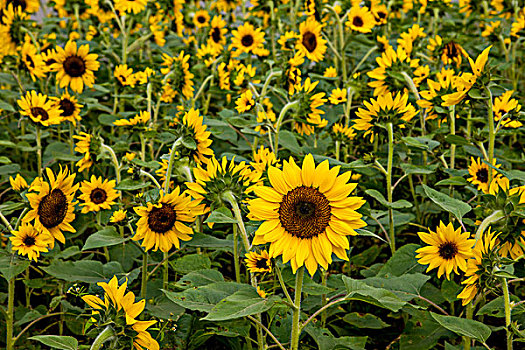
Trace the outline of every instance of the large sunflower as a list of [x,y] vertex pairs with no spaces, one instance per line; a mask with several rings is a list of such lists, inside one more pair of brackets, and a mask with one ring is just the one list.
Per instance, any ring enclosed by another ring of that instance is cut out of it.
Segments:
[[264,43],[265,41],[264,36],[264,32],[259,28],[255,29],[253,25],[249,23],[245,23],[236,30],[233,30],[232,33],[233,37],[231,46],[237,49],[239,54],[244,52],[247,53],[258,54],[259,50],[263,49]]
[[82,208],[82,213],[86,213],[92,211],[97,212],[103,209],[110,209],[111,205],[115,204],[115,200],[119,195],[115,188],[116,185],[115,180],[110,180],[92,175],[90,181],[84,181],[81,183],[80,190],[82,194],[78,198],[85,202],[81,204]]
[[[467,179],[470,182],[478,187],[478,191],[483,191],[484,193],[488,193],[489,187],[489,171],[493,172],[492,173],[492,179],[497,178],[501,176],[495,169],[491,168],[486,164],[482,162],[480,158],[475,159],[471,156],[471,163],[468,168],[468,171],[471,177]],[[498,169],[502,164],[496,164],[496,159],[493,159],[493,165]]]
[[330,169],[327,159],[316,167],[312,154],[308,154],[300,169],[291,157],[289,162],[284,161],[282,171],[275,167],[269,167],[268,174],[271,187],[258,186],[253,189],[258,198],[249,201],[249,219],[263,221],[255,233],[254,245],[270,243],[269,256],[273,258],[282,255],[284,263],[290,261],[294,273],[300,267],[305,265],[311,275],[315,273],[319,264],[326,269],[332,261],[332,252],[340,259],[348,260],[346,251],[349,247],[348,235],[357,235],[355,229],[367,226],[357,211],[365,202],[362,198],[350,196],[351,192],[357,187],[357,183],[348,183],[352,172],[339,175],[339,165]]
[[20,114],[30,117],[33,122],[38,123],[44,126],[48,126],[58,124],[62,121],[61,115],[61,110],[54,104],[52,100],[48,100],[47,96],[36,92],[33,90],[27,92],[26,95],[17,101],[18,104],[21,109]]
[[76,125],[76,122],[81,120],[80,112],[83,106],[83,105],[79,104],[77,99],[75,96],[71,96],[66,90],[60,97],[61,98],[53,97],[52,98],[55,102],[56,106],[61,110],[60,116],[65,120],[69,121]]
[[49,235],[43,233],[37,230],[29,223],[24,223],[19,227],[18,231],[11,231],[12,235],[10,239],[12,246],[12,250],[23,256],[27,255],[28,259],[33,260],[36,262],[39,257],[41,252],[47,252],[52,239]]
[[64,49],[58,45],[56,48],[56,54],[54,58],[56,62],[51,65],[50,69],[57,72],[57,80],[62,88],[69,86],[74,92],[81,93],[84,88],[84,84],[89,87],[93,86],[95,79],[94,71],[98,71],[100,64],[97,60],[98,54],[89,53],[89,45],[87,44],[81,46],[77,50],[77,43],[73,41],[68,41]]
[[472,250],[476,240],[469,239],[470,235],[468,232],[461,232],[461,227],[455,230],[451,222],[446,227],[442,221],[436,229],[436,232],[429,230],[429,233],[419,232],[418,234],[422,241],[429,245],[416,250],[419,264],[428,265],[427,272],[437,267],[438,269],[438,278],[444,274],[448,280],[452,271],[459,275],[458,268],[463,271],[467,271],[467,260],[472,257]]
[[[59,172],[56,176],[51,169],[47,168],[46,171],[48,182],[39,177],[32,183],[26,196],[30,203],[31,209],[23,218],[23,222],[30,222],[34,220],[34,225],[35,229],[51,236],[60,242],[65,244],[65,238],[62,231],[77,232],[70,223],[75,219],[74,208],[74,195],[79,186],[74,184],[75,174],[70,175],[68,170],[61,168]],[[51,243],[52,248],[54,245],[54,239]]]
[[154,248],[155,251],[159,249],[163,252],[169,252],[173,246],[180,249],[180,241],[189,241],[193,233],[193,229],[185,223],[192,224],[195,220],[197,215],[202,214],[203,208],[199,201],[192,201],[190,197],[184,193],[180,194],[180,188],[176,187],[171,193],[165,194],[161,190],[160,197],[156,203],[147,203],[146,206],[135,207],[134,211],[141,217],[137,223],[137,230],[132,239],[136,241],[143,240],[142,245],[147,250]]
[[304,54],[307,58],[315,62],[322,61],[327,48],[326,44],[326,40],[322,38],[321,32],[322,30],[322,25],[316,21],[314,17],[309,17],[306,21],[302,22],[299,26],[300,36],[298,40],[297,45],[298,50]]

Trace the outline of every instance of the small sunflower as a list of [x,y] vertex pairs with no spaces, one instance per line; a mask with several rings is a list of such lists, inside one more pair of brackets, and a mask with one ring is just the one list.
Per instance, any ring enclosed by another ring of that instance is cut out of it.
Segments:
[[236,30],[233,30],[232,33],[233,37],[231,46],[239,51],[239,53],[248,53],[257,54],[260,49],[264,47],[264,32],[259,28],[255,29],[253,25],[249,23],[245,23]]
[[61,110],[46,96],[33,90],[27,92],[26,96],[17,101],[18,104],[21,109],[20,114],[27,116],[34,122],[46,126],[60,124],[62,120],[61,115]]
[[254,98],[253,93],[251,90],[246,90],[246,91],[242,93],[235,103],[236,103],[236,109],[239,113],[243,113],[251,111],[255,106],[256,102]]
[[323,74],[324,77],[331,78],[336,78],[337,76],[337,71],[335,67],[331,66],[327,68],[326,68]]
[[70,121],[76,126],[76,122],[81,120],[80,112],[84,105],[78,103],[77,97],[70,95],[66,90],[59,98],[55,97],[51,98],[55,101],[56,106],[61,110],[60,117],[64,120]]
[[92,175],[89,181],[83,181],[80,187],[80,191],[82,194],[78,197],[85,203],[81,203],[82,213],[93,212],[97,212],[103,209],[110,209],[112,205],[116,204],[115,199],[117,199],[119,195],[115,188],[116,184],[115,180],[110,180]]
[[136,126],[138,125],[145,126],[151,118],[150,113],[146,111],[140,111],[136,116],[130,119],[120,119],[116,120],[113,124],[117,126]]
[[275,153],[261,145],[253,154],[253,159],[254,161],[249,164],[257,171],[263,174],[271,166],[280,167],[279,161],[277,159]]
[[189,241],[193,232],[191,225],[195,220],[198,215],[202,214],[203,208],[199,200],[192,201],[190,197],[184,193],[180,194],[180,188],[176,187],[171,193],[165,194],[161,190],[160,197],[156,203],[147,203],[146,206],[135,207],[134,210],[140,218],[137,224],[137,230],[132,239],[136,241],[143,240],[142,245],[147,251],[153,248],[156,252],[159,248],[163,252],[169,252],[174,245],[178,250],[180,247],[180,241]]
[[224,21],[221,16],[214,16],[211,22],[211,27],[209,33],[208,44],[216,50],[222,50],[224,45],[226,44],[226,36],[227,32],[226,23],[225,19]]
[[387,6],[383,4],[379,5],[376,5],[372,6],[371,11],[374,16],[377,25],[383,25],[387,23],[389,14],[388,11]]
[[171,103],[177,94],[182,94],[187,99],[193,98],[193,82],[194,74],[189,71],[189,63],[190,55],[185,55],[184,51],[181,51],[179,55],[175,57],[172,57],[166,54],[163,54],[163,61],[161,71],[161,73],[167,75],[166,83],[163,87],[163,93],[160,99],[164,102]]
[[347,91],[345,88],[341,89],[342,88],[335,88],[337,89],[333,89],[329,98],[330,103],[334,105],[335,105],[346,102],[347,100]]
[[327,48],[326,40],[322,38],[321,32],[323,27],[320,23],[316,21],[314,17],[309,17],[306,21],[302,22],[299,26],[300,36],[297,42],[297,46],[298,50],[306,56],[309,60],[316,62],[322,61]]
[[246,254],[245,263],[249,272],[254,273],[263,273],[272,271],[271,259],[266,250],[260,251],[260,253],[253,251]]
[[184,133],[188,133],[196,143],[196,148],[191,150],[190,151],[190,155],[197,164],[208,163],[209,159],[215,154],[211,148],[212,141],[210,138],[211,132],[206,130],[207,126],[204,122],[204,118],[200,115],[199,110],[192,109],[185,113],[182,119],[183,131]]
[[376,24],[376,20],[373,14],[368,9],[368,7],[353,6],[350,11],[348,15],[348,20],[345,25],[354,31],[364,33],[370,33]]
[[43,60],[42,56],[37,53],[37,49],[30,41],[26,41],[22,47],[21,58],[30,74],[33,81],[45,77],[47,66]]
[[41,253],[48,251],[48,247],[53,239],[50,236],[39,231],[29,223],[24,223],[19,227],[18,231],[10,231],[13,235],[10,239],[12,246],[12,250],[23,256],[27,256],[27,258],[36,262]]
[[[480,158],[475,159],[471,156],[471,163],[468,168],[468,171],[471,177],[466,180],[477,186],[478,191],[482,191],[485,193],[489,193],[489,171],[492,172],[492,179],[500,177],[500,175],[495,169],[491,168],[486,164],[482,162]],[[502,164],[496,164],[496,159],[493,159],[493,165],[498,169]]]
[[514,260],[520,259],[525,253],[524,247],[525,245],[525,231],[521,231],[518,237],[513,239],[513,241],[507,240],[503,242],[497,242],[500,244],[500,248],[498,252],[500,256],[505,257],[509,257]]
[[282,171],[275,167],[269,167],[268,174],[271,187],[257,186],[254,191],[258,198],[249,201],[249,219],[263,222],[255,232],[254,245],[270,243],[269,255],[272,259],[282,254],[283,263],[290,261],[294,274],[300,266],[305,266],[312,276],[320,264],[325,270],[332,261],[332,252],[340,259],[348,260],[346,251],[350,248],[347,236],[358,234],[355,230],[367,226],[357,211],[365,202],[362,198],[350,196],[351,192],[357,187],[357,183],[348,183],[352,172],[339,175],[339,165],[330,169],[327,159],[316,167],[312,154],[307,154],[300,169],[291,157],[288,162],[284,161]]
[[193,19],[193,24],[198,28],[203,28],[209,26],[210,16],[206,10],[200,10],[196,12],[195,13]]
[[347,143],[355,138],[356,134],[354,129],[353,128],[353,127],[346,126],[339,123],[337,123],[333,125],[332,130],[334,134],[334,139],[342,142]]
[[79,135],[74,135],[73,138],[78,140],[76,143],[75,151],[76,151],[85,155],[75,164],[80,169],[77,171],[81,172],[86,169],[88,169],[93,165],[93,161],[91,157],[91,151],[92,135],[88,134],[82,131]]
[[62,231],[77,232],[70,223],[75,219],[74,208],[74,195],[80,185],[74,184],[75,174],[70,175],[68,169],[61,169],[56,176],[51,169],[47,168],[46,173],[48,181],[38,178],[32,183],[26,196],[30,203],[31,209],[24,217],[22,221],[26,223],[33,221],[35,229],[53,237],[51,248],[54,246],[55,239],[62,243],[65,243],[65,238]]
[[515,128],[520,128],[523,124],[518,120],[514,120],[510,118],[512,115],[516,115],[521,111],[521,106],[516,99],[511,99],[512,95],[514,92],[513,90],[509,90],[504,93],[500,96],[495,98],[493,108],[495,122],[499,122],[501,119],[501,125],[504,127]]
[[57,79],[61,88],[68,86],[75,92],[80,93],[84,90],[84,85],[91,87],[93,86],[95,79],[94,72],[98,70],[101,64],[97,61],[98,54],[89,53],[89,45],[87,44],[81,46],[77,50],[77,43],[73,41],[68,41],[64,49],[58,45],[56,48],[56,54],[54,58],[56,62],[51,65],[51,70],[57,72]]
[[122,86],[129,86],[134,87],[136,83],[136,78],[134,74],[133,73],[133,69],[124,64],[125,65],[119,65],[115,67],[114,73],[114,77],[118,79],[118,80]]
[[19,174],[17,174],[14,179],[10,176],[9,179],[12,189],[19,192],[29,187],[25,179]]
[[451,222],[446,227],[442,221],[436,229],[436,233],[429,229],[429,233],[419,232],[418,234],[421,240],[429,245],[416,250],[418,262],[423,265],[428,265],[427,272],[438,267],[438,279],[444,274],[449,280],[451,271],[459,275],[458,268],[463,271],[467,271],[467,260],[472,257],[472,250],[476,240],[469,239],[470,235],[468,232],[461,232],[461,227],[455,230]]
[[115,5],[115,9],[120,12],[130,13],[137,14],[145,10],[146,7],[148,3],[148,0],[116,0],[114,1]]
[[[441,112],[440,106],[442,101],[441,97],[452,92],[454,88],[455,72],[451,69],[446,69],[443,67],[441,71],[436,74],[437,80],[427,79],[428,90],[424,90],[420,91],[421,99],[417,100],[417,103],[420,107],[425,108],[427,113],[426,120],[431,120],[439,117],[438,108]],[[437,105],[438,109],[435,108]]]
[[126,218],[127,211],[125,210],[118,210],[114,212],[110,218],[110,222],[113,223],[118,223],[122,221]]
[[301,134],[309,135],[313,133],[316,128],[321,128],[326,126],[328,122],[327,120],[321,117],[325,112],[319,108],[327,101],[324,92],[315,93],[314,91],[319,82],[320,81],[312,82],[310,78],[307,78],[302,86],[298,87],[298,92],[299,108],[297,109],[296,116],[298,119],[298,123],[296,123],[296,130]]

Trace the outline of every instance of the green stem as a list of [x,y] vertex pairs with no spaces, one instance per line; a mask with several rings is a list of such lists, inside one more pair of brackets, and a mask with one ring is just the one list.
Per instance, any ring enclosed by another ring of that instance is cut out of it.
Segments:
[[396,251],[395,244],[395,238],[394,225],[393,210],[391,206],[393,201],[392,178],[393,157],[394,147],[394,135],[393,126],[392,122],[387,124],[388,138],[388,154],[387,173],[386,178],[387,194],[387,198],[389,205],[388,211],[389,217],[389,229],[390,245],[392,254]]
[[508,286],[508,282],[506,278],[502,278],[502,285],[504,296],[505,323],[506,333],[507,350],[513,350],[513,337],[511,327],[511,316],[510,295]]
[[240,284],[240,266],[239,262],[238,241],[238,227],[235,223],[233,226],[233,247],[234,263],[236,282]]
[[[488,155],[489,159],[488,160],[489,164],[493,164],[494,157],[495,137],[496,136],[495,129],[493,111],[493,107],[492,94],[489,88],[486,88],[489,97],[487,102],[488,106],[488,113],[487,115],[489,127],[489,140]],[[492,180],[492,176],[493,172],[489,170],[489,176],[488,183],[490,184]]]
[[141,274],[141,285],[140,294],[141,298],[145,299],[146,297],[147,290],[148,270],[148,253],[149,252],[145,251],[143,253],[143,257]]
[[283,122],[284,116],[285,116],[287,111],[292,108],[298,105],[300,101],[294,101],[292,102],[288,102],[282,109],[275,125],[276,130],[274,140],[274,151],[276,158],[278,154],[279,133],[280,128]]
[[291,343],[291,350],[299,350],[300,325],[301,301],[302,294],[302,290],[304,274],[304,266],[301,266],[298,270],[296,275],[295,288],[294,304],[296,308],[293,312],[292,324]]
[[112,339],[116,337],[115,332],[112,327],[109,324],[96,338],[92,344],[90,348],[90,350],[98,350],[102,348],[103,344],[107,341]]
[[182,137],[179,137],[179,138],[175,140],[172,146],[169,160],[165,178],[164,189],[164,193],[168,195],[170,181],[173,165],[176,149],[178,146],[182,141]]
[[[323,269],[321,276],[322,278],[322,286],[326,288],[327,284],[328,271],[327,271]],[[325,327],[326,322],[327,318],[327,314],[326,310],[323,310],[321,314],[321,327]],[[321,306],[324,307],[327,303],[327,295],[322,293],[321,298]]]
[[121,180],[121,176],[120,171],[121,167],[119,163],[116,155],[113,149],[109,146],[103,143],[102,142],[101,147],[109,153],[111,157],[113,165],[114,165],[116,176],[116,183],[119,184]]
[[[468,303],[466,309],[466,319],[472,319],[473,315],[474,308],[472,304],[473,303]],[[471,338],[467,336],[463,336],[463,349],[466,350],[470,350],[471,348]]]
[[288,291],[280,270],[280,269],[276,264],[275,269],[278,279],[279,282],[283,291],[288,302],[292,307],[294,310],[295,308],[295,306]]
[[169,265],[168,252],[164,252],[163,255],[164,262],[163,263],[163,287],[166,291],[168,289],[169,277]]
[[[456,134],[455,129],[455,106],[450,106],[449,109],[449,116],[450,132],[451,136]],[[450,152],[450,169],[454,169],[455,165],[455,156],[456,144],[452,143],[451,145]]]
[[234,195],[231,191],[227,191],[222,194],[222,198],[230,204],[239,228],[241,233],[241,236],[244,246],[246,253],[250,252],[251,246],[245,226],[243,220],[241,211],[239,207],[236,199]]
[[141,169],[140,172],[140,174],[145,176],[152,180],[155,185],[159,190],[163,188],[162,187],[152,174]]
[[336,160],[340,161],[340,141],[336,141],[335,144],[335,152]]
[[37,124],[36,127],[36,133],[37,153],[37,162],[38,176],[41,177],[42,175],[42,153],[41,134],[41,128],[39,124]]
[[15,286],[15,279],[13,276],[8,282],[8,304],[6,320],[6,350],[13,350],[13,332],[14,310]]

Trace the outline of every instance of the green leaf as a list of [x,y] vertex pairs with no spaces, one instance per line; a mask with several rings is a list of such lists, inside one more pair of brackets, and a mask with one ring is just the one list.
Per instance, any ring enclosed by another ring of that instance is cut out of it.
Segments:
[[209,269],[211,266],[211,262],[210,258],[204,255],[198,254],[191,254],[189,255],[185,255],[175,261],[174,266],[175,271],[182,274],[186,274],[193,271],[205,269]]
[[120,236],[116,231],[115,227],[108,227],[95,233],[89,236],[86,241],[82,249],[82,250],[86,250],[91,249],[111,246],[123,243],[128,240]]
[[439,142],[428,138],[422,137],[410,137],[406,136],[408,137],[403,137],[402,140],[407,146],[424,150],[430,151],[439,146],[440,144]]
[[462,146],[465,145],[469,145],[471,144],[468,140],[461,136],[457,135],[452,135],[450,134],[446,136],[445,139],[448,143]]
[[402,163],[400,166],[406,174],[431,174],[435,172],[438,166],[437,164],[430,165],[426,166],[417,166],[412,164],[406,163]]
[[404,274],[400,276],[376,277],[367,278],[364,282],[368,285],[384,289],[391,291],[400,299],[407,302],[419,296],[422,287],[431,277],[420,273],[415,273],[413,274]]
[[298,155],[302,154],[302,149],[297,140],[295,135],[291,132],[287,130],[281,130],[279,133],[279,143],[285,148],[289,150],[293,153]]
[[129,178],[125,179],[118,184],[115,188],[115,189],[124,191],[125,190],[129,191],[133,191],[141,189],[148,187],[151,183],[149,182],[139,181],[135,181]]
[[466,336],[477,340],[483,343],[490,337],[491,333],[491,329],[483,323],[473,320],[452,316],[446,316],[437,314],[430,312],[431,316],[442,326],[447,329],[462,336]]
[[183,146],[194,151],[197,147],[196,143],[193,137],[189,136],[184,136],[181,141]]
[[30,264],[30,260],[26,260],[18,259],[15,255],[7,254],[3,254],[0,258],[0,272],[5,279],[9,281],[11,279],[15,277],[24,271],[28,268]]
[[202,320],[215,321],[222,321],[240,318],[243,317],[264,312],[271,308],[274,304],[280,300],[280,298],[273,296],[268,299],[264,299],[260,297],[255,288],[253,288],[240,290],[220,301],[209,313],[206,317],[202,318]]
[[366,336],[358,337],[342,336],[344,337],[336,337],[327,329],[308,326],[305,330],[313,339],[318,346],[319,350],[347,349],[356,350],[364,350],[366,344],[367,338]]
[[101,281],[107,280],[117,273],[123,273],[121,265],[117,262],[113,261],[109,263],[103,264],[99,261],[85,260],[73,261],[75,262],[67,261],[63,261],[56,259],[49,266],[40,268],[45,271],[45,272],[56,278],[71,282],[75,282],[79,281],[89,283],[95,283]]
[[206,223],[237,223],[237,220],[233,218],[231,211],[227,208],[223,206],[222,206],[210,213],[209,217],[203,222]]
[[36,340],[47,346],[57,349],[66,350],[78,350],[78,342],[75,338],[68,336],[44,335],[38,335],[27,338],[32,340]]
[[193,237],[190,241],[184,243],[185,246],[200,247],[214,249],[220,249],[228,251],[233,251],[233,239],[221,239],[202,233],[196,232]]
[[392,292],[382,288],[378,288],[370,286],[363,281],[353,279],[343,275],[342,278],[348,293],[346,297],[347,300],[360,300],[380,307],[389,309],[395,312],[399,311],[406,303],[393,293]]
[[500,296],[486,304],[480,308],[476,314],[476,316],[488,315],[492,317],[499,317],[501,318],[505,316],[504,307],[504,296]]
[[399,349],[406,350],[422,350],[435,349],[440,338],[453,336],[453,333],[442,327],[431,317],[429,311],[423,311],[412,308],[405,308],[410,317],[406,324],[400,339],[400,345]]
[[0,110],[8,111],[10,112],[14,112],[16,111],[14,107],[10,104],[4,101],[0,100]]
[[472,209],[470,205],[459,200],[451,197],[441,192],[435,190],[423,184],[423,188],[426,194],[432,201],[438,205],[443,209],[451,213],[455,216],[461,221],[462,217]]
[[181,288],[186,288],[190,286],[194,287],[198,287],[218,282],[224,282],[224,277],[219,271],[210,269],[203,269],[201,270],[193,271],[183,276],[177,283],[177,285],[183,287]]
[[467,184],[467,182],[463,177],[459,176],[453,176],[453,177],[446,179],[440,181],[435,184],[435,186],[444,186],[455,185],[462,186]]
[[425,269],[425,267],[419,264],[415,258],[416,254],[415,252],[420,246],[416,244],[407,244],[396,250],[394,254],[385,264],[380,270],[377,275],[377,277],[387,277],[391,275],[396,276],[400,276],[404,274],[410,273],[423,272]]
[[457,300],[458,300],[457,296],[462,287],[453,281],[445,279],[444,279],[441,285],[441,293],[444,298],[449,302],[452,303]]
[[347,314],[343,317],[343,321],[344,321],[355,327],[359,328],[380,329],[385,328],[390,326],[389,324],[384,322],[378,317],[372,314],[367,313],[361,314],[363,313],[352,312],[354,313]]

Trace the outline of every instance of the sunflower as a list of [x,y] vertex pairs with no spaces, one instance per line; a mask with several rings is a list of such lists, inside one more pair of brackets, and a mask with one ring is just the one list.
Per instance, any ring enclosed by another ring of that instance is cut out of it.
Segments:
[[254,273],[263,273],[272,271],[271,259],[266,250],[264,250],[259,253],[254,251],[245,254],[245,263],[249,272]]
[[61,110],[45,95],[36,92],[33,90],[27,92],[26,96],[17,101],[18,104],[21,109],[20,114],[22,115],[29,116],[32,121],[36,123],[39,123],[44,126],[48,126],[58,124],[62,121],[61,115]]
[[93,86],[95,79],[94,71],[98,71],[100,64],[97,60],[98,54],[89,53],[89,45],[87,44],[80,46],[77,51],[77,43],[73,41],[68,41],[64,49],[58,45],[56,48],[56,54],[54,58],[56,62],[51,65],[50,69],[57,72],[57,79],[62,88],[69,86],[74,92],[81,93],[84,88],[84,84],[89,87]]
[[123,12],[137,14],[145,10],[146,7],[148,3],[148,0],[116,0],[114,1],[115,5],[115,9],[120,12]]
[[120,119],[116,120],[113,124],[117,126],[133,126],[140,125],[145,126],[147,122],[151,119],[150,113],[146,111],[140,111],[136,116],[128,120],[129,119]]
[[85,154],[75,165],[80,169],[77,171],[81,172],[86,169],[88,169],[93,165],[93,161],[91,157],[91,152],[90,152],[92,140],[92,135],[88,134],[82,131],[79,135],[74,135],[73,138],[78,140],[76,143],[75,151]]
[[74,185],[75,174],[70,175],[68,170],[61,168],[59,172],[56,176],[51,169],[47,168],[46,171],[48,182],[39,177],[32,183],[26,196],[30,203],[31,209],[24,217],[22,221],[26,223],[33,221],[35,229],[53,237],[53,242],[50,244],[53,248],[55,239],[62,243],[65,243],[65,238],[62,231],[77,232],[70,223],[75,219],[74,208],[74,196],[79,186],[78,184]]
[[304,160],[302,168],[298,167],[292,157],[288,162],[284,161],[282,171],[275,167],[269,167],[268,174],[271,187],[257,186],[254,191],[258,198],[251,200],[248,205],[249,213],[248,217],[252,220],[263,221],[255,233],[253,245],[270,243],[269,255],[272,259],[282,254],[283,263],[290,261],[294,274],[299,267],[305,265],[312,277],[320,264],[325,270],[332,261],[332,252],[340,259],[348,260],[346,251],[350,248],[347,236],[358,234],[355,230],[367,226],[357,211],[365,202],[362,198],[349,195],[357,187],[357,183],[348,183],[352,172],[339,175],[339,165],[330,169],[327,159],[316,167],[312,154],[308,154]]
[[421,99],[417,100],[417,103],[420,107],[425,108],[427,113],[426,120],[436,119],[440,113],[436,110],[444,110],[440,107],[442,99],[441,97],[452,92],[454,87],[455,77],[455,72],[450,69],[446,69],[443,67],[441,71],[436,74],[437,81],[429,79],[426,81],[429,89],[420,91]]
[[443,44],[443,39],[437,34],[434,38],[430,38],[427,47],[430,53],[430,56],[435,56],[436,52],[441,58],[442,62],[446,65],[455,63],[457,68],[461,65],[462,61],[462,57],[468,57],[468,55],[461,45],[452,40],[445,44]]
[[203,213],[203,207],[198,200],[192,201],[190,197],[184,193],[180,194],[180,188],[176,187],[171,193],[165,195],[163,191],[160,192],[160,197],[155,204],[147,202],[146,206],[135,207],[134,210],[140,218],[137,224],[137,230],[132,239],[136,241],[143,240],[142,245],[147,251],[153,248],[156,252],[159,248],[163,252],[169,252],[174,245],[178,250],[180,247],[180,241],[190,241],[193,230],[188,224],[195,222],[196,216]]
[[29,187],[25,179],[19,174],[17,174],[14,179],[10,176],[9,179],[10,184],[13,190],[20,192],[21,191]]
[[235,103],[236,103],[236,109],[239,113],[243,113],[251,111],[255,106],[256,102],[254,98],[253,93],[251,90],[246,90],[246,91],[242,93]]
[[40,4],[38,0],[6,0],[5,3],[7,5],[11,4],[16,7],[20,7],[25,13],[34,13],[38,12],[40,8]]
[[209,26],[210,16],[206,10],[199,10],[195,12],[193,19],[193,24],[198,28],[203,28]]
[[216,50],[221,50],[226,43],[226,36],[227,32],[226,23],[225,19],[224,21],[221,16],[214,16],[211,22],[211,27],[209,33],[208,44]]
[[406,123],[410,122],[414,116],[418,113],[412,104],[408,103],[408,93],[398,93],[394,96],[390,92],[385,95],[380,95],[376,100],[372,99],[364,104],[366,108],[359,108],[356,114],[357,118],[353,127],[357,130],[365,131],[365,136],[370,135],[371,142],[373,142],[375,134],[381,129],[378,125],[378,123],[391,123],[398,126],[400,128],[404,128]]
[[182,119],[183,133],[188,135],[196,142],[196,149],[191,149],[189,154],[197,164],[208,163],[209,159],[214,155],[213,151],[210,147],[212,141],[210,138],[212,132],[205,130],[208,128],[204,123],[204,118],[200,115],[199,110],[191,109],[185,113]]
[[124,65],[119,65],[115,67],[114,73],[114,77],[118,79],[118,80],[122,86],[129,86],[134,87],[136,83],[136,79],[133,73],[133,69],[128,67],[125,63]]
[[161,99],[164,102],[171,103],[176,95],[180,93],[187,99],[193,98],[193,82],[194,74],[189,71],[189,63],[190,55],[185,55],[184,51],[181,51],[179,56],[173,57],[163,53],[163,62],[160,66],[166,66],[161,68],[161,73],[168,76],[166,78],[166,83],[163,87],[163,93]]
[[57,107],[61,110],[60,117],[64,120],[70,121],[76,126],[76,122],[81,120],[80,112],[84,105],[79,104],[77,99],[75,96],[71,96],[66,90],[60,98],[52,97]]
[[350,11],[348,15],[348,20],[345,25],[351,29],[351,30],[363,33],[370,33],[376,24],[376,20],[373,14],[368,9],[368,7],[353,6]]
[[25,35],[22,27],[29,18],[28,14],[24,12],[20,6],[13,7],[13,4],[8,4],[7,7],[0,11],[0,38],[2,38],[2,44],[0,47],[0,58],[4,55],[17,55],[17,49],[22,43],[24,41]]
[[401,33],[400,37],[397,41],[398,45],[404,49],[408,56],[411,54],[415,45],[417,39],[426,37],[428,35],[423,31],[425,30],[416,23],[409,28],[407,32]]
[[496,97],[494,103],[493,108],[494,118],[497,122],[501,120],[501,125],[504,127],[514,128],[518,128],[523,125],[520,121],[509,118],[512,114],[516,114],[521,111],[521,106],[516,99],[511,99],[512,95],[514,92],[512,89],[503,93],[500,97]]
[[346,102],[347,100],[347,91],[345,88],[341,89],[342,88],[335,88],[337,89],[333,89],[329,98],[330,103],[334,105],[335,105]]
[[326,40],[322,38],[321,32],[323,26],[312,17],[308,17],[306,21],[302,22],[299,26],[300,36],[297,42],[297,49],[306,56],[309,60],[316,62],[322,61],[327,48],[326,44]]
[[237,53],[259,54],[260,50],[264,48],[264,43],[265,41],[264,36],[264,32],[259,28],[255,29],[253,25],[249,23],[245,23],[236,30],[232,31],[233,38],[232,39],[231,47],[236,48],[238,52]]
[[[471,163],[468,168],[468,171],[471,176],[467,180],[478,187],[478,191],[483,191],[484,193],[488,193],[489,187],[489,171],[491,171],[493,179],[501,176],[495,169],[491,168],[486,164],[482,162],[480,158],[475,159],[471,156]],[[493,159],[493,164],[496,168],[500,168],[501,164],[496,164],[496,159]]]
[[327,68],[326,68],[323,74],[324,77],[331,78],[336,78],[337,76],[337,71],[335,67],[331,66]]
[[126,217],[127,211],[125,210],[118,210],[114,212],[110,218],[110,222],[113,223],[118,223],[122,221],[127,218]]
[[37,48],[28,41],[26,41],[22,47],[21,58],[30,74],[33,81],[36,81],[37,77],[39,79],[44,77],[47,70],[47,67],[41,55],[37,54]]
[[442,221],[436,229],[436,233],[429,229],[429,233],[421,232],[418,233],[420,239],[429,245],[416,250],[418,262],[423,265],[428,265],[427,272],[438,267],[438,271],[437,275],[439,279],[445,273],[446,278],[450,280],[450,274],[453,270],[455,274],[459,274],[458,268],[463,271],[467,271],[467,260],[472,257],[472,249],[475,243],[475,239],[469,239],[470,235],[468,232],[461,232],[461,227],[455,230],[451,222],[446,227]]
[[377,25],[383,25],[387,23],[389,14],[388,11],[387,6],[383,4],[379,5],[376,5],[372,6],[371,11],[374,16]]
[[41,252],[47,252],[52,240],[50,236],[39,231],[29,223],[24,223],[20,226],[18,231],[10,231],[13,235],[10,239],[12,246],[12,250],[23,256],[27,255],[28,259],[32,260],[36,262],[39,257]]
[[525,231],[521,231],[518,237],[513,240],[514,241],[507,240],[503,242],[497,242],[500,244],[500,248],[498,252],[501,257],[506,257],[510,256],[511,259],[516,260],[520,259],[525,253],[524,249],[525,243]]
[[356,134],[354,129],[351,127],[346,126],[339,123],[337,123],[333,125],[332,130],[334,134],[334,139],[341,142],[347,143],[355,138]]
[[269,98],[265,97],[261,103],[262,108],[258,109],[257,114],[257,118],[256,120],[258,124],[254,129],[254,131],[258,132],[263,135],[267,133],[267,129],[272,123],[276,121],[276,115],[273,109],[273,104]]
[[514,23],[512,23],[511,28],[511,36],[516,37],[525,35],[525,13],[522,12],[516,19]]
[[328,122],[326,119],[321,118],[321,115],[325,113],[323,110],[319,109],[327,100],[324,92],[314,93],[314,90],[320,81],[312,82],[310,78],[307,78],[302,86],[297,88],[299,96],[298,98],[299,102],[299,106],[296,115],[299,122],[295,125],[297,131],[301,134],[309,135],[313,133],[315,128],[321,128],[326,126]]
[[275,153],[268,149],[262,146],[257,149],[257,151],[253,152],[253,160],[250,164],[255,170],[263,174],[270,166],[281,167],[276,157]]
[[145,299],[135,302],[136,298],[134,293],[130,291],[126,293],[127,285],[127,281],[120,285],[115,275],[108,283],[104,282],[97,283],[104,291],[103,299],[94,295],[85,295],[81,297],[92,309],[92,322],[101,326],[110,322],[117,327],[124,327],[117,333],[130,337],[133,341],[134,349],[139,350],[160,350],[159,344],[150,334],[147,329],[156,323],[156,320],[146,321],[139,321],[138,319],[145,307]]
[[90,181],[82,181],[80,188],[80,192],[82,193],[79,197],[84,203],[81,204],[82,208],[82,213],[93,212],[97,212],[103,209],[110,209],[112,205],[116,204],[115,200],[119,195],[115,188],[116,184],[115,180],[104,179],[101,177],[97,178],[95,175],[91,175]]

